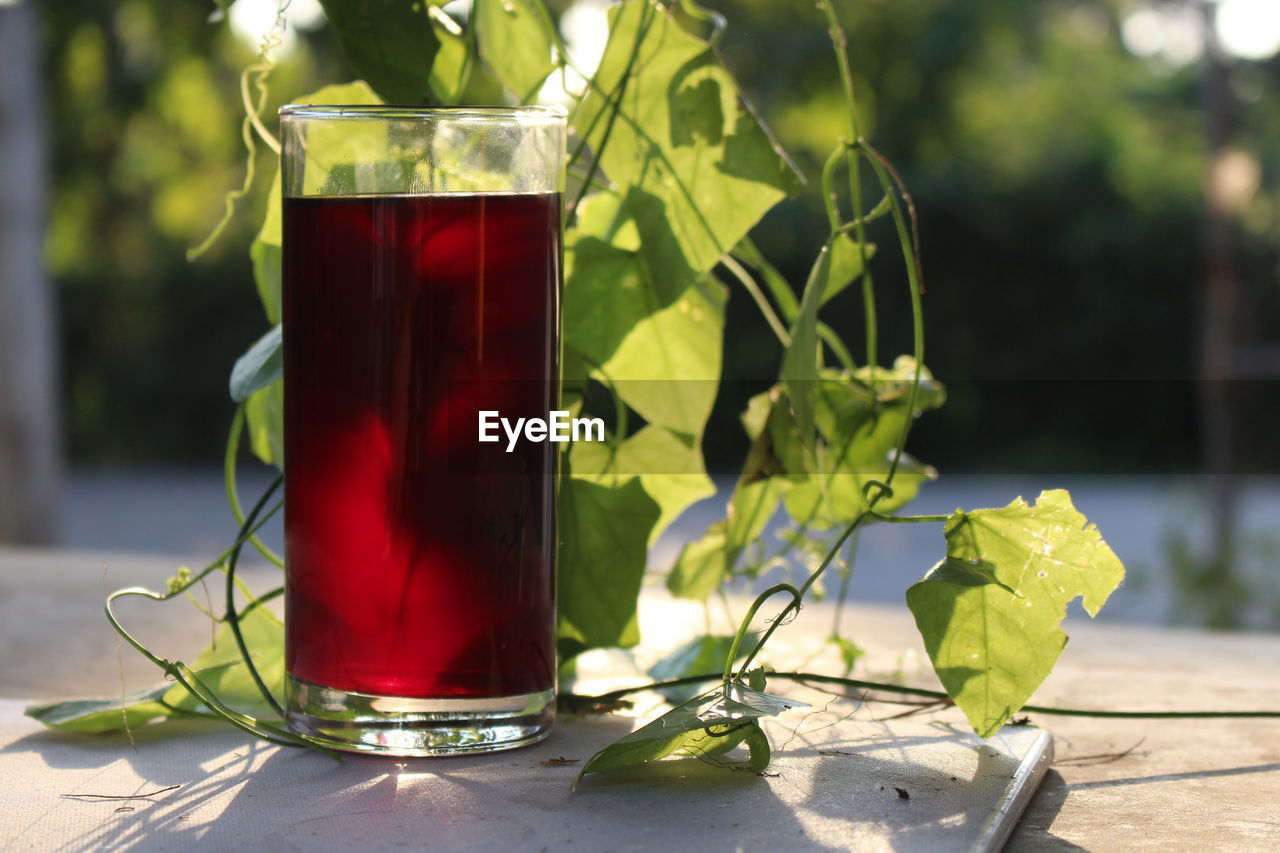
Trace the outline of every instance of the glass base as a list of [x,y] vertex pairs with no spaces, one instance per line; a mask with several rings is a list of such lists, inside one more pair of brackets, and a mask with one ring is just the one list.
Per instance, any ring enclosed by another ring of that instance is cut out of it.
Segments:
[[499,751],[535,744],[548,736],[554,719],[555,701],[554,690],[513,696],[482,698],[415,698],[374,695],[321,686],[286,675],[286,715],[289,726],[331,748],[345,751],[407,757],[423,757]]

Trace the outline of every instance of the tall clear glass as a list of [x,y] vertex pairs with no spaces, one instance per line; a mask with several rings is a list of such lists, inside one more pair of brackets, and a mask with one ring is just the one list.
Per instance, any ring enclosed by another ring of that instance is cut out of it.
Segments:
[[340,749],[397,755],[434,755],[498,750],[533,743],[547,735],[554,715],[555,458],[552,443],[478,442],[479,413],[545,418],[557,407],[565,114],[556,108],[428,109],[375,106],[287,106],[282,109],[283,277],[287,713],[291,725]]

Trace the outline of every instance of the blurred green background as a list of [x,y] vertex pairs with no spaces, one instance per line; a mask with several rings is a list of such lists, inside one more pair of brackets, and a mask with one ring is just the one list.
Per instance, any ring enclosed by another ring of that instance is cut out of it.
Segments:
[[[864,128],[901,171],[920,210],[926,276],[929,365],[956,390],[949,405],[923,422],[914,444],[922,456],[950,470],[1195,471],[1203,464],[1196,410],[1206,176],[1212,150],[1206,132],[1203,49],[1195,4],[1092,0],[996,0],[979,4],[949,0],[860,0],[836,4],[848,28]],[[224,237],[196,264],[183,256],[211,230],[244,170],[237,77],[274,17],[274,0],[239,0],[220,23],[206,0],[63,0],[42,5],[55,181],[47,253],[59,292],[67,447],[73,464],[189,462],[216,459],[231,409],[220,392],[231,360],[263,330],[244,249],[260,214],[272,164],[259,154],[260,178]],[[730,24],[722,45],[728,64],[789,152],[810,179],[845,126],[834,61],[818,11],[808,3],[720,0]],[[1251,343],[1280,338],[1276,267],[1280,182],[1280,60],[1271,55],[1230,56],[1232,254],[1242,286],[1238,336]],[[350,75],[314,1],[297,0],[271,83],[272,105]],[[793,281],[802,281],[823,229],[820,202],[813,192],[783,205],[756,231],[757,241]],[[776,365],[777,346],[747,300],[736,299],[728,348],[729,376],[766,378]],[[881,274],[886,354],[909,348],[897,268],[885,262]],[[723,441],[707,447],[712,464],[728,469],[743,448],[732,422],[750,387],[729,388],[716,420]],[[587,55],[604,2],[553,2],[577,51]],[[1270,442],[1246,438],[1248,470],[1280,470]],[[859,298],[851,291],[832,310],[833,322],[856,339]],[[1250,52],[1266,54],[1267,1],[1232,0],[1262,10]]]
[[[952,391],[947,406],[925,418],[911,440],[915,452],[946,474],[1280,474],[1280,393],[1280,2],[1269,0],[1042,0],[840,0],[835,5],[847,28],[864,132],[895,162],[919,208],[926,285],[927,363]],[[36,4],[40,18],[52,177],[46,260],[56,283],[66,452],[73,467],[217,465],[232,412],[224,387],[232,360],[265,330],[247,255],[273,169],[269,153],[258,153],[259,177],[222,238],[195,264],[184,257],[220,219],[224,198],[245,176],[238,77],[276,16],[276,0],[238,0],[221,16],[211,0],[60,0]],[[751,100],[811,182],[846,123],[836,69],[821,15],[809,0],[706,0],[729,19],[720,49]],[[747,448],[736,419],[747,397],[774,374],[780,351],[749,300],[735,290],[726,345],[726,373],[727,381],[705,450],[713,468],[731,471]],[[351,74],[315,0],[294,0],[266,109]],[[1232,541],[1240,479],[1215,486],[1209,547],[1171,538],[1164,549],[1188,601],[1219,582],[1245,548]],[[753,235],[794,284],[802,281],[827,226],[813,189],[774,210]],[[549,0],[578,63],[590,67],[601,51],[606,0]],[[882,357],[910,349],[904,283],[895,262],[880,263]],[[862,323],[856,294],[848,292],[831,305],[829,321],[854,342]],[[1211,331],[1207,282],[1229,283],[1226,320]],[[1205,618],[1218,625],[1237,621],[1230,609],[1251,594],[1245,585]],[[477,75],[469,99],[490,102],[501,94]],[[1205,351],[1225,352],[1227,367],[1206,371]],[[455,0],[445,10],[465,17],[467,0]]]

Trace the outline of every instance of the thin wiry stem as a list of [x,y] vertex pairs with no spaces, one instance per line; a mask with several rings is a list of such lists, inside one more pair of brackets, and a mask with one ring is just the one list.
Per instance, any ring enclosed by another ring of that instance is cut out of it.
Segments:
[[750,273],[729,254],[724,254],[719,261],[739,280],[755,302],[766,322],[784,348],[790,345],[791,338],[789,333],[764,294]]
[[[1093,710],[1033,705],[1021,706],[1020,711],[1049,715],[1125,719],[1280,718],[1280,710],[1254,710],[1232,711],[1217,710],[1197,711],[1137,711]],[[811,682],[929,698],[945,702],[951,701],[949,695],[942,691],[813,673],[797,672],[767,672],[767,678],[795,682]],[[650,690],[706,683],[722,678],[722,674],[707,673],[628,687],[593,696],[568,694],[568,698],[586,705],[611,703],[635,693]]]

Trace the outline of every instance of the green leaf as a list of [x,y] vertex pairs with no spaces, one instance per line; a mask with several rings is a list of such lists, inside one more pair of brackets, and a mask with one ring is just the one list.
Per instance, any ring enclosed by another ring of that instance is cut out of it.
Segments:
[[739,551],[757,539],[776,512],[779,501],[793,484],[781,478],[771,477],[738,484],[730,500],[727,513],[726,544],[729,549]]
[[[692,639],[671,652],[648,669],[647,674],[656,681],[672,680],[688,676],[718,672],[723,669],[734,639],[731,635],[704,635]],[[656,691],[673,704],[685,703],[699,692],[695,685],[662,688]],[[747,634],[735,660],[741,659],[754,644],[755,635]]]
[[1073,506],[1066,490],[1043,491],[1034,507],[1019,498],[1004,508],[955,512],[946,523],[947,558],[907,591],[907,600],[939,678],[978,734],[988,738],[1022,707],[1050,672],[1068,638],[1060,627],[1068,603],[1079,596],[1088,614],[1095,615],[1124,577],[1123,566],[1096,530]]
[[283,406],[284,384],[282,380],[277,380],[253,393],[246,402],[246,417],[251,451],[266,464],[283,468],[284,457],[283,448]]
[[780,499],[791,486],[789,481],[779,478],[766,478],[739,484],[730,499],[726,518],[710,526],[701,539],[685,544],[666,579],[667,589],[677,597],[701,601],[706,599],[732,572],[744,549],[758,538],[775,513]]
[[562,656],[588,648],[635,645],[639,640],[636,606],[647,557],[648,534],[660,516],[660,506],[648,495],[638,477],[600,482],[574,475],[563,478],[560,489],[560,523],[561,545],[559,554],[558,619]]
[[[815,530],[826,530],[846,524],[870,506],[866,486],[873,480],[883,482],[887,479],[890,456],[886,453],[878,464],[865,467],[853,466],[829,472],[814,473],[792,487],[783,498],[788,512],[796,522],[806,522]],[[878,513],[894,513],[915,498],[923,484],[937,477],[937,471],[904,453],[892,483],[893,495],[878,501],[875,508]]]
[[432,28],[440,45],[429,73],[429,85],[437,103],[441,105],[456,105],[462,100],[470,72],[471,63],[470,48],[461,28],[447,14],[433,13],[431,17]]
[[[280,242],[272,243],[263,240],[260,235],[250,246],[250,255],[256,288],[269,323],[276,326],[281,322],[282,248]],[[279,193],[278,177],[272,188],[273,207],[278,211],[279,207],[278,193]]]
[[574,128],[598,154],[601,166],[627,201],[644,241],[641,248],[652,268],[681,288],[688,276],[709,272],[723,254],[736,245],[769,209],[797,186],[796,175],[752,114],[741,103],[735,82],[706,43],[683,31],[663,8],[647,0],[631,0],[609,9],[610,35],[593,87],[574,115]]
[[728,576],[730,567],[727,558],[727,545],[724,532],[725,522],[721,521],[711,526],[702,538],[685,544],[667,576],[666,585],[669,591],[677,597],[700,601],[706,599]]
[[[90,699],[79,699],[30,705],[24,713],[49,727],[87,733],[103,733],[138,727],[156,719],[205,710],[204,705],[179,684],[167,682],[121,696]],[[274,712],[261,696],[244,665],[230,627],[224,623],[219,629],[212,645],[202,652],[191,666],[223,702],[252,715],[264,718],[274,716]],[[265,682],[280,694],[283,687],[283,625],[263,606],[251,606],[240,616],[241,631]]]
[[432,100],[430,73],[440,45],[425,5],[419,0],[320,0],[331,26],[335,29],[351,68],[388,103],[410,105],[426,103]]
[[767,768],[771,760],[771,748],[767,736],[757,723],[752,723],[744,729],[743,742],[749,750],[748,760],[742,765],[741,769],[747,772],[759,773]]
[[706,473],[704,460],[700,449],[692,439],[668,429],[650,424],[618,445],[601,442],[578,442],[571,447],[571,468],[579,478],[590,474],[593,482],[608,485],[619,485],[629,478],[638,476],[646,492],[659,505],[660,513],[649,534],[648,543],[650,548],[666,528],[690,505],[715,493],[715,486]]
[[694,282],[670,306],[654,312],[637,323],[610,358],[597,372],[630,407],[650,423],[664,426],[697,440],[701,438],[718,392],[727,288],[708,277]]
[[734,250],[734,255],[751,267],[758,271],[772,294],[784,321],[789,324],[794,322],[799,310],[799,303],[790,284],[772,264],[765,258],[749,237],[745,237]]
[[[212,643],[190,665],[203,683],[224,703],[244,713],[264,720],[278,716],[261,695],[242,658],[229,624],[224,623],[219,628]],[[284,633],[282,623],[263,606],[250,605],[241,612],[239,623],[241,632],[256,667],[263,680],[278,698],[283,697],[284,677]],[[180,684],[169,686],[163,700],[177,708],[187,710],[202,710],[205,706]]]
[[173,709],[162,704],[162,699],[173,686],[169,683],[164,683],[120,696],[96,699],[78,699],[30,705],[25,709],[24,714],[52,728],[88,733],[104,733],[142,726],[154,719],[173,715]]
[[265,334],[246,351],[234,364],[229,383],[230,397],[237,402],[244,401],[255,392],[278,380],[282,376],[281,326],[277,325]]
[[[822,293],[821,300],[824,304],[840,293],[864,273],[861,245],[842,233],[836,237],[831,244],[831,257],[826,286]],[[877,247],[873,244],[867,244],[865,253],[867,261],[871,260],[874,256]]]
[[269,322],[274,326],[281,322],[282,248],[282,192],[281,173],[278,164],[268,196],[263,225],[250,247],[250,254],[256,287]]
[[541,0],[475,0],[474,23],[480,55],[498,80],[523,103],[531,100],[547,76],[556,66],[555,55],[556,35],[549,16]]
[[738,682],[731,682],[727,688],[722,684],[675,708],[598,752],[583,767],[578,780],[587,774],[620,769],[658,760],[674,755],[683,755],[706,759],[725,754],[741,743],[747,743],[751,753],[748,762],[724,762],[719,764],[728,768],[758,771],[767,766],[769,756],[767,740],[755,721],[805,704],[759,691]]
[[[692,277],[676,288],[664,267],[654,267],[639,250],[639,235],[627,206],[614,194],[598,193],[582,205],[578,227],[568,237],[563,315],[566,349],[581,356],[593,375],[607,383],[623,401],[647,421],[695,438],[700,437],[715,400],[721,368],[726,288],[709,277]],[[566,373],[566,380],[580,379]]]
[[802,441],[808,446],[813,425],[815,388],[818,377],[819,357],[817,330],[818,312],[827,291],[831,285],[832,251],[829,243],[823,246],[807,280],[795,321],[790,329],[790,340],[783,357],[780,380],[785,387]]
[[604,365],[639,321],[664,304],[655,290],[647,268],[639,254],[639,236],[631,219],[621,220],[621,200],[611,193],[596,193],[585,200],[579,208],[575,226],[566,233],[562,320],[565,340],[596,367]]
[[[869,506],[865,489],[871,480],[886,481],[900,432],[908,418],[917,417],[921,411],[941,405],[946,396],[942,387],[923,366],[915,413],[907,410],[915,367],[913,359],[903,356],[891,367],[878,367],[873,376],[865,366],[850,376],[841,371],[823,370],[815,386],[815,424],[825,443],[816,457],[817,469],[806,473],[784,496],[790,516],[819,530],[846,524]],[[881,513],[892,513],[913,499],[923,483],[936,477],[936,471],[904,453],[892,484],[893,496],[881,499],[874,508]],[[792,456],[781,456],[790,471],[797,471]],[[773,443],[785,447],[775,425]]]
[[[267,206],[261,228],[250,248],[250,253],[256,286],[269,322],[273,325],[281,323],[282,201],[281,173],[278,164],[267,199]],[[331,85],[298,97],[294,102],[300,104],[377,104],[381,101],[365,83],[358,81],[348,84]]]

